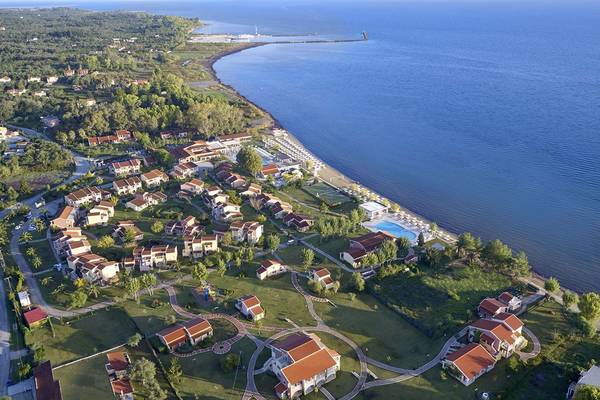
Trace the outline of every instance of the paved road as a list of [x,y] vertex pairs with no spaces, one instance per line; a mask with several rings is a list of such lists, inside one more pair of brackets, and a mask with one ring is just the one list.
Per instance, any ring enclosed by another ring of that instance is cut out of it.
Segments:
[[531,352],[527,353],[521,352],[519,350],[518,355],[522,361],[526,361],[535,357],[540,353],[541,349],[541,344],[539,340],[535,334],[527,327],[523,327],[523,331],[531,340],[533,344],[533,348]]
[[4,279],[4,273],[3,268],[0,271],[0,396],[7,395],[7,387],[9,375],[10,365],[10,326],[8,318],[7,297],[4,287],[5,282]]

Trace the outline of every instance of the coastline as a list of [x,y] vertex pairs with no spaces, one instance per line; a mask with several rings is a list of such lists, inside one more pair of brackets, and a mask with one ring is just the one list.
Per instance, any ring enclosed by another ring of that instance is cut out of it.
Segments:
[[[273,124],[273,128],[285,130],[289,140],[309,153],[321,162],[323,166],[319,171],[317,175],[323,181],[337,188],[344,188],[351,189],[354,185],[358,185],[364,188],[369,192],[377,195],[386,200],[391,204],[395,204],[405,213],[424,222],[429,225],[434,222],[421,215],[420,215],[390,199],[381,195],[361,182],[354,180],[350,178],[321,159],[308,149],[304,145],[292,132],[288,131],[272,113],[255,103],[240,93],[232,86],[223,82],[218,76],[214,68],[214,64],[221,59],[227,56],[241,52],[253,48],[268,45],[272,43],[247,43],[220,52],[205,61],[205,66],[209,71],[214,81],[218,84],[263,112],[270,118]],[[441,235],[447,235],[450,240],[441,239],[441,240],[453,242],[457,239],[457,234],[442,227],[438,227],[438,233]]]
[[[323,163],[323,167],[319,172],[318,177],[324,181],[339,188],[350,188],[354,185],[359,185],[374,193],[378,193],[363,184],[350,178],[331,166],[326,162],[317,157],[308,149],[303,144],[292,132],[286,130],[285,128],[275,116],[240,93],[232,86],[221,81],[214,68],[214,64],[222,58],[249,49],[270,44],[271,43],[249,43],[230,49],[225,50],[216,54],[204,63],[212,76],[214,81],[234,94],[266,114],[272,120],[274,128],[282,129],[286,131],[288,135],[288,139],[305,150]],[[542,274],[532,265],[530,265],[531,273],[529,277],[520,279],[525,283],[534,286],[545,292],[543,288],[543,284],[549,277]],[[418,219],[430,223],[434,222],[389,199],[381,196],[391,203],[399,206],[402,211]],[[550,294],[557,302],[562,303],[561,293],[567,289],[580,294],[585,292],[578,288],[564,286],[561,284],[558,294]],[[446,234],[451,238],[450,242],[456,241],[458,237],[457,233],[448,230],[442,227],[438,227],[439,234]]]

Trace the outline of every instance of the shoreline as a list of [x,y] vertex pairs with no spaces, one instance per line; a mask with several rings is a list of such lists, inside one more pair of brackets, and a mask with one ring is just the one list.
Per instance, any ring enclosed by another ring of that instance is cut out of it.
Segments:
[[[321,161],[323,167],[319,172],[318,177],[327,183],[337,187],[352,187],[352,185],[358,185],[363,187],[372,193],[378,193],[363,184],[348,177],[315,155],[308,149],[303,144],[300,140],[284,127],[275,116],[240,93],[232,86],[221,81],[214,68],[215,63],[226,56],[238,53],[248,49],[271,44],[272,43],[252,43],[219,52],[205,62],[205,66],[209,69],[214,81],[266,114],[273,122],[273,128],[281,129],[286,131],[290,140],[297,145],[300,146],[317,159]],[[531,273],[529,277],[521,279],[527,283],[538,287],[540,282],[544,282],[552,276],[545,276],[531,264]],[[385,197],[380,195],[391,203],[399,206],[401,210],[414,217],[427,223],[433,222],[420,215]],[[437,227],[439,232],[449,235],[451,238],[450,243],[457,240],[458,234],[441,227]],[[561,284],[559,293],[565,290],[569,290],[579,294],[585,293],[585,291],[578,288],[566,287]],[[333,185],[331,181],[339,180],[340,185]],[[558,300],[558,296],[554,294],[551,296]]]
[[[232,86],[223,82],[218,76],[214,68],[214,64],[222,58],[250,49],[272,44],[273,43],[251,43],[247,44],[242,44],[234,48],[221,51],[205,61],[205,67],[207,67],[214,81],[266,114],[273,121],[273,128],[284,130],[287,134],[287,138],[296,145],[302,148],[322,163],[323,166],[317,174],[318,178],[330,185],[339,189],[344,188],[351,189],[354,185],[358,185],[370,193],[374,194],[387,201],[391,204],[395,204],[405,213],[424,222],[428,225],[434,222],[423,216],[380,194],[364,184],[345,175],[317,156],[304,145],[292,132],[288,131],[278,119],[270,112],[252,101],[240,93]],[[452,242],[456,241],[458,235],[442,227],[438,227],[438,231],[440,235],[447,235],[450,239],[437,238],[446,242]]]

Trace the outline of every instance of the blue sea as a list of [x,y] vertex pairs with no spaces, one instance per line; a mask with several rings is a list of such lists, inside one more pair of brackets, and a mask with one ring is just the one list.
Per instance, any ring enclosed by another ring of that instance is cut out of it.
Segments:
[[277,34],[357,35],[366,30],[371,40],[359,43],[267,45],[222,58],[215,66],[219,78],[271,113],[319,157],[345,174],[454,232],[469,231],[486,239],[500,238],[516,250],[525,250],[535,270],[546,276],[556,276],[563,284],[581,290],[600,290],[600,2],[564,1],[393,1],[389,0],[347,1],[225,0],[221,1],[175,2],[63,3],[98,9],[123,8],[198,17],[218,22],[207,28],[212,32],[235,32]]

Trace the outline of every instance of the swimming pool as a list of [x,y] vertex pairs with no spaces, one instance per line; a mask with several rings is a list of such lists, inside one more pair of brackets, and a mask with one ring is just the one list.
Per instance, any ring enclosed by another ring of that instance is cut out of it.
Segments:
[[405,237],[411,241],[413,241],[417,238],[417,234],[414,232],[405,228],[399,224],[388,220],[383,220],[371,226],[379,231],[383,231],[392,235],[396,237],[396,238]]

